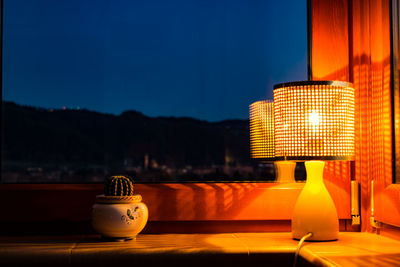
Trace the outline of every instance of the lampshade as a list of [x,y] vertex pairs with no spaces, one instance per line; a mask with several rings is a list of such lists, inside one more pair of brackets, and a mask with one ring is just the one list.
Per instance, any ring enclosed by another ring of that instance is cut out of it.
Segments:
[[350,83],[338,81],[302,81],[300,82],[294,82],[278,84],[274,86],[275,119],[275,153],[277,157],[285,157],[286,159],[305,160],[317,159],[324,160],[352,160],[354,153],[354,91]]
[[257,159],[264,160],[268,160],[272,159],[275,155],[274,146],[275,148],[274,139],[274,104],[272,100],[263,100],[252,103],[249,107],[250,119],[250,139],[251,157]]

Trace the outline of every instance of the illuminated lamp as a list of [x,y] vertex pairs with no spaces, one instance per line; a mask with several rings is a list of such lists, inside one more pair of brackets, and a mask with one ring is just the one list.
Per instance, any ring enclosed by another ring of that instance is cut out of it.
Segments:
[[[250,119],[250,139],[251,157],[262,162],[275,161],[275,142],[274,121],[274,104],[272,100],[263,100],[252,103],[249,107]],[[295,182],[294,173],[296,163],[292,161],[276,161],[274,163],[277,174],[276,182],[285,183]]]
[[292,220],[292,235],[294,239],[299,239],[312,232],[312,236],[307,240],[322,241],[337,240],[339,227],[336,209],[333,201],[324,184],[323,178],[324,160],[352,160],[354,155],[354,91],[350,83],[338,81],[301,81],[274,85],[275,121],[275,156],[293,160],[305,160],[307,176],[306,183],[295,204]]

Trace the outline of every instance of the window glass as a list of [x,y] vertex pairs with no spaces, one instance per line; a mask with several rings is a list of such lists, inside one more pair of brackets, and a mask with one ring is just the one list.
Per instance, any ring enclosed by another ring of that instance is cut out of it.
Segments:
[[231,181],[266,181],[275,179],[273,164],[255,162],[250,159],[248,108],[251,103],[263,99],[272,99],[272,88],[275,83],[306,79],[307,58],[306,1],[230,0],[155,0],[137,1],[73,0],[65,1],[43,0],[4,0],[2,114],[2,183],[82,183],[103,181],[105,175],[124,174],[133,176],[137,182]]

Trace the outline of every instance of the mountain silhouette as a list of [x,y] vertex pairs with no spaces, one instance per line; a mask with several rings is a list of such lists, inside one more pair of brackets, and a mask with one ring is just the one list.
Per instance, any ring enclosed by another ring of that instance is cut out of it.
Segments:
[[24,106],[11,102],[3,102],[2,108],[3,116],[2,148],[3,164],[3,171],[20,171],[33,166],[49,169],[66,168],[74,170],[88,168],[98,168],[107,169],[111,171],[120,170],[127,166],[145,166],[146,158],[160,166],[165,166],[169,168],[200,167],[219,165],[250,165],[249,142],[249,125],[248,120],[228,120],[217,122],[208,122],[192,118],[160,117],[148,117],[137,111],[126,111],[119,115],[106,114],[87,110],[57,109],[48,109]]

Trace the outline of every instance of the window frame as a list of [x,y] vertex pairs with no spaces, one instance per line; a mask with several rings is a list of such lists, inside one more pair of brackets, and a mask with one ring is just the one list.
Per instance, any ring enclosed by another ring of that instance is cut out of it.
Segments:
[[394,0],[388,1],[383,2],[388,6],[384,6],[389,13],[389,17],[382,14],[382,20],[388,19],[387,24],[390,24],[390,32],[383,35],[382,39],[391,39],[389,40],[384,40],[385,49],[390,51],[390,82],[389,91],[390,89],[392,115],[389,121],[385,120],[385,124],[390,131],[392,140],[391,145],[392,155],[392,160],[390,163],[390,168],[382,175],[376,177],[374,184],[374,204],[375,219],[386,224],[400,227],[400,209],[398,203],[400,203],[400,184],[394,182],[399,179],[400,175],[396,162],[398,161],[399,152],[396,148],[399,142],[400,134],[398,122],[396,122],[400,115],[399,105],[400,101],[399,95],[400,91],[399,84],[395,82],[395,77],[394,64],[399,62],[399,56],[398,51],[395,51],[394,42],[399,40],[399,24],[394,22],[399,20],[399,16],[398,9],[399,1]]

